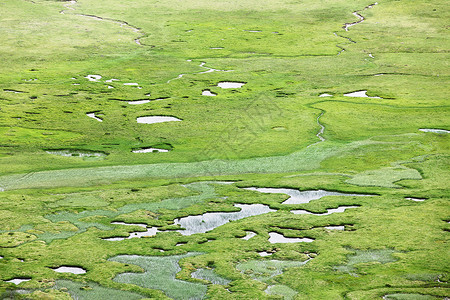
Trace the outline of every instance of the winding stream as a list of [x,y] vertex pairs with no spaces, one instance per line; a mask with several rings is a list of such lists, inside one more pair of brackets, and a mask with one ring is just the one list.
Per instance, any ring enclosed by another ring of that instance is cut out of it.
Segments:
[[68,1],[64,4],[63,5],[65,9],[60,11],[60,14],[66,14],[66,11],[69,10],[71,11],[70,14],[73,15],[85,17],[100,21],[109,21],[120,25],[121,28],[125,28],[131,30],[136,33],[138,33],[141,35],[137,38],[133,40],[135,43],[140,46],[145,46],[141,43],[140,39],[146,36],[146,34],[139,28],[133,25],[132,25],[125,21],[111,18],[104,17],[100,17],[95,15],[74,13],[73,11],[77,10],[72,6],[77,4],[77,0],[70,0],[72,1]]
[[[361,10],[355,11],[352,14],[359,19],[357,21],[349,23],[345,23],[342,27],[346,32],[348,32],[350,27],[361,23],[366,19],[360,14],[365,10],[370,9],[374,7],[374,6],[378,4],[378,2],[376,2],[372,4],[367,6]],[[343,36],[335,32],[333,34],[337,37],[345,39],[349,42],[352,43],[356,43],[355,41],[348,37]],[[336,45],[340,50],[337,55],[339,55],[345,51],[347,50],[342,46],[338,45]],[[373,58],[372,54],[368,55],[372,58]]]
[[329,215],[335,213],[340,213],[345,212],[346,209],[353,208],[357,208],[360,206],[340,206],[337,208],[331,209],[327,209],[327,212],[325,213],[315,213],[305,210],[302,209],[298,210],[292,210],[291,212],[295,214],[307,214],[311,215],[322,216]]

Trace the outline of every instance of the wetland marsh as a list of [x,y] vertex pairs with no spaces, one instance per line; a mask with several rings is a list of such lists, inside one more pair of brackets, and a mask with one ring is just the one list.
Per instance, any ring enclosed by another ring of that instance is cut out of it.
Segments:
[[450,111],[448,103],[449,67],[448,4],[441,0],[419,1],[381,0],[377,2],[337,0],[311,1],[161,1],[13,0],[0,2],[0,244],[0,299],[318,299],[449,299],[449,255],[450,209],[449,203]]

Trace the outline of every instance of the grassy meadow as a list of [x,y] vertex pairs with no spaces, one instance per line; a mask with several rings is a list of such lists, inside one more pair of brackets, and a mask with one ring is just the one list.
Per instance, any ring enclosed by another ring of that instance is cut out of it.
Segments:
[[[450,153],[449,58],[448,11],[446,1],[380,0],[376,3],[359,0],[288,1],[284,0],[213,1],[199,0],[172,1],[0,0],[0,237],[0,299],[346,299],[388,299],[401,300],[446,299],[450,298],[449,271],[450,194],[448,190]],[[251,209],[263,205],[271,211],[233,220],[204,233],[186,234],[177,223],[180,218],[203,215],[199,228],[214,212],[222,218],[240,211],[239,205]],[[293,204],[282,203],[298,192],[333,190],[345,194],[312,198]],[[176,117],[179,121],[148,124],[136,122],[139,117]],[[249,187],[283,189],[287,192],[257,192]],[[60,267],[76,268],[81,274],[55,271]],[[240,83],[241,87],[221,88],[225,82]]]

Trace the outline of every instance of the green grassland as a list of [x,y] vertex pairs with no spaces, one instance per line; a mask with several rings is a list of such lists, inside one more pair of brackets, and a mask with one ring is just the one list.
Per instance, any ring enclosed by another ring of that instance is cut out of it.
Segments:
[[[177,1],[9,0],[0,2],[0,235],[0,299],[384,299],[445,299],[450,296],[448,248],[450,221],[448,182],[450,150],[449,64],[448,5],[443,0],[417,1],[380,0],[377,4],[360,0],[289,1],[285,0],[214,1],[196,0]],[[265,204],[275,211],[226,223],[205,233],[182,236],[174,222],[179,218],[207,213],[237,211],[235,204]],[[303,191],[319,189],[372,196],[330,196],[300,204],[282,204],[289,195],[254,192],[245,187],[289,188]],[[157,235],[116,241],[104,240],[147,230],[141,224],[158,228]],[[143,116],[174,116],[182,121],[142,125],[135,120]],[[269,243],[271,231],[289,238],[311,238],[311,243]],[[54,269],[60,266],[81,267],[86,274],[57,273]],[[217,84],[226,81],[246,83],[240,88],[222,89]],[[320,215],[339,206],[357,206],[344,212]],[[132,153],[141,148],[161,148],[169,152]],[[344,94],[366,90],[369,97],[349,97]],[[342,26],[359,20],[354,11],[365,19],[345,30]],[[306,210],[313,214],[293,214],[291,210]],[[419,129],[442,129],[440,133],[424,132]],[[8,281],[14,279],[27,279],[18,285]],[[100,75],[99,80],[88,80],[87,75]],[[344,226],[344,230],[332,230],[327,226]],[[111,223],[122,222],[141,225],[129,226]],[[207,89],[217,96],[201,95]],[[128,102],[148,100],[144,105]],[[243,239],[249,231],[256,235]],[[91,112],[103,122],[88,116]]]

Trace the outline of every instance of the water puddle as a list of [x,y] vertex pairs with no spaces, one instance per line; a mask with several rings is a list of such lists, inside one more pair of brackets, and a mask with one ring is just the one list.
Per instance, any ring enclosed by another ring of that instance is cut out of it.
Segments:
[[267,252],[265,251],[261,251],[263,252],[258,252],[258,254],[262,257],[270,256],[274,254],[272,253]]
[[214,93],[209,90],[203,90],[202,93],[203,96],[216,96],[218,95]]
[[147,224],[139,223],[127,223],[119,221],[115,221],[110,223],[116,225],[133,226],[138,226],[143,228],[147,228]]
[[422,202],[428,199],[424,198],[418,198],[410,197],[406,197],[405,199],[417,202]]
[[356,97],[369,98],[378,99],[382,99],[381,97],[373,96],[375,97],[370,97],[366,94],[367,92],[367,90],[360,90],[362,91],[357,91],[344,94],[344,96],[349,97]]
[[95,112],[90,112],[92,113],[86,113],[87,116],[96,120],[100,122],[103,122],[103,120],[95,115]]
[[160,123],[165,122],[178,121],[182,121],[182,120],[175,117],[165,116],[145,116],[141,117],[138,117],[137,119],[137,123],[148,124]]
[[328,230],[336,230],[343,231],[345,230],[345,226],[341,225],[342,226],[325,226],[324,228]]
[[241,239],[248,240],[257,235],[256,233],[251,231],[247,231],[246,234],[247,235],[241,238]]
[[16,285],[20,284],[20,283],[29,281],[32,279],[30,278],[16,278],[6,281],[7,282],[12,283]]
[[65,149],[62,149],[58,150],[46,150],[45,152],[49,154],[67,157],[74,157],[87,158],[92,157],[96,158],[103,157],[107,156],[107,154],[101,152],[85,151],[79,150]]
[[108,84],[107,88],[110,89],[114,89],[114,87],[113,86],[109,86]]
[[102,240],[113,241],[121,241],[127,239],[138,238],[150,236],[155,236],[160,230],[156,227],[149,227],[148,229],[146,224],[135,223],[115,222],[110,223],[112,224],[128,226],[138,226],[143,228],[147,230],[145,231],[137,231],[129,233],[129,237],[117,237],[105,238]]
[[224,278],[215,273],[216,272],[212,269],[199,268],[195,272],[191,273],[191,277],[194,278],[199,279],[206,280],[212,283],[212,284],[227,285],[232,281],[225,278]]
[[357,208],[360,206],[339,206],[338,208],[332,209],[327,209],[327,212],[325,213],[313,213],[309,211],[305,210],[292,210],[291,212],[295,214],[307,214],[311,215],[322,216],[329,215],[335,213],[341,213],[350,208]]
[[131,151],[134,153],[157,153],[164,152],[168,152],[170,151],[166,149],[152,148],[144,148],[140,149]]
[[180,225],[185,230],[177,230],[183,235],[190,235],[198,233],[204,233],[214,229],[227,223],[231,221],[235,221],[241,219],[253,216],[264,214],[276,211],[269,208],[269,206],[261,204],[234,204],[234,206],[241,209],[240,211],[236,212],[228,212],[206,213],[202,215],[184,217],[179,219],[175,219],[174,222],[176,225]]
[[270,236],[268,241],[271,243],[298,243],[303,242],[310,243],[314,241],[314,239],[308,238],[288,238],[283,235],[276,232],[269,232],[269,236]]
[[332,97],[333,95],[326,93],[322,93],[324,94],[320,94],[319,97]]
[[86,270],[82,268],[78,267],[62,266],[59,267],[52,270],[56,271],[54,272],[63,273],[81,274],[85,274],[86,272]]
[[450,133],[450,131],[449,130],[439,129],[419,129],[420,131],[425,132],[429,132],[441,134],[446,134]]
[[136,105],[145,104],[150,102],[152,101],[147,99],[145,100],[129,101],[127,103],[132,105]]
[[323,197],[328,196],[375,196],[368,194],[353,194],[347,193],[333,192],[322,190],[318,190],[300,191],[295,189],[281,188],[259,188],[252,187],[243,189],[247,190],[256,191],[264,193],[280,193],[289,195],[290,197],[281,204],[303,204],[308,203],[313,200],[317,200]]
[[219,82],[217,86],[224,89],[236,88],[240,88],[246,84],[247,83],[239,82],[230,82],[224,81],[226,82]]
[[85,78],[92,82],[97,82],[103,77],[99,75],[88,75],[83,78]]

